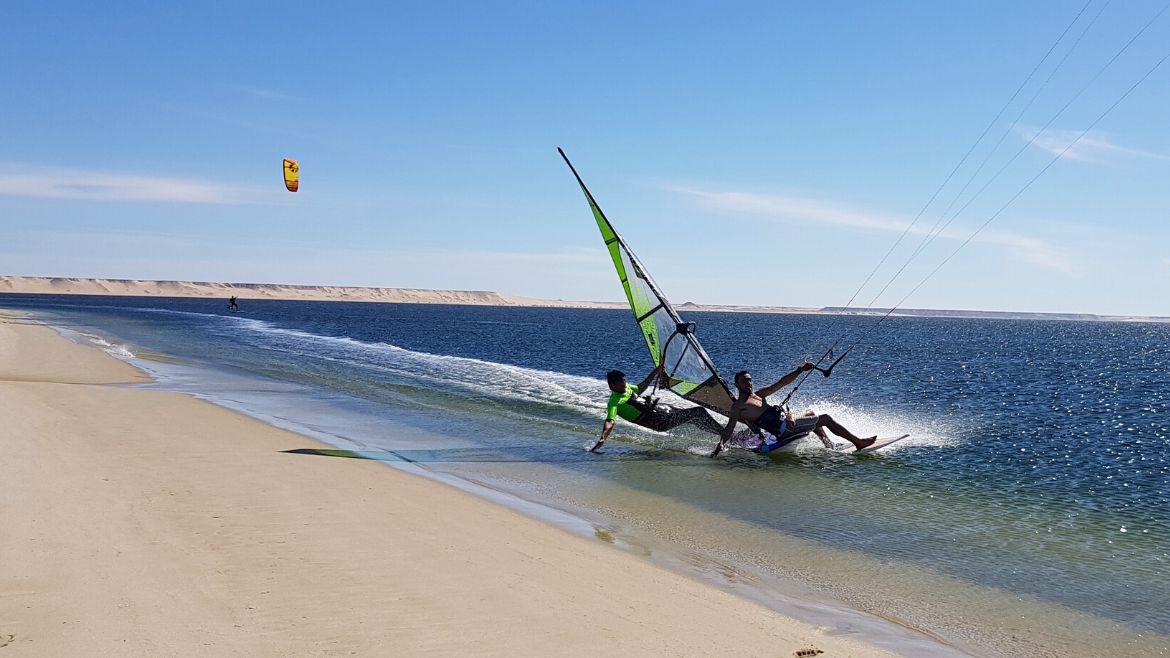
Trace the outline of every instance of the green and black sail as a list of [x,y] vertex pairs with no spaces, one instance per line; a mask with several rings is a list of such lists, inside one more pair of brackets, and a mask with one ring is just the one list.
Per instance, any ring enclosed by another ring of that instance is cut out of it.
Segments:
[[614,264],[625,293],[639,327],[644,336],[653,364],[657,365],[665,354],[665,377],[662,385],[683,398],[726,416],[730,411],[734,398],[694,333],[694,323],[687,323],[682,319],[626,243],[607,218],[563,151],[558,149],[576,178],[588,202]]

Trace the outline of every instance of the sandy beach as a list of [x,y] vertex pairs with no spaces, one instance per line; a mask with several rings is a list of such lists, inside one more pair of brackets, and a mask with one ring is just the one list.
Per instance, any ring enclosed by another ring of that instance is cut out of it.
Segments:
[[859,638],[832,634],[670,571],[603,543],[578,536],[439,483],[368,461],[286,453],[320,444],[185,395],[119,386],[146,380],[136,369],[94,348],[75,344],[49,329],[10,315],[0,319],[0,447],[5,455],[0,494],[0,649],[12,656],[115,655],[752,655],[789,656],[814,647],[828,656],[890,656]]

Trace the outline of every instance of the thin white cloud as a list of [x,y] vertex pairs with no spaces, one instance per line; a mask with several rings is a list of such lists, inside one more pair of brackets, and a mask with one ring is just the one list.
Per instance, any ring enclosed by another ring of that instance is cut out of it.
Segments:
[[470,290],[492,290],[510,294],[547,298],[621,300],[621,294],[606,249],[598,247],[547,246],[539,252],[436,247],[416,248],[404,245],[322,245],[278,236],[228,241],[201,233],[126,231],[45,231],[28,228],[0,242],[0,274],[194,281],[218,281]]
[[[997,245],[1007,248],[1021,260],[1041,267],[1066,273],[1073,273],[1080,270],[1075,259],[1066,251],[1041,239],[1006,231],[981,231],[972,241],[986,244]],[[965,235],[960,237],[952,230],[948,230],[941,236],[950,239],[965,239]]]
[[893,217],[852,210],[821,201],[797,197],[739,192],[715,192],[671,185],[668,190],[697,198],[710,208],[724,212],[743,213],[800,221],[885,231],[903,231],[909,223]]
[[[728,213],[750,214],[768,218],[799,223],[822,224],[901,234],[911,225],[911,221],[900,217],[857,210],[825,201],[789,196],[734,192],[714,192],[679,186],[669,186],[668,190],[696,199],[712,210]],[[1020,259],[1040,266],[1065,272],[1076,271],[1075,260],[1062,250],[1044,240],[1008,231],[981,231],[972,241],[1004,247]],[[973,229],[952,224],[935,238],[956,241],[967,240]],[[910,235],[927,236],[934,228],[928,222],[913,225]]]
[[1076,130],[1050,130],[1041,131],[1033,127],[1022,126],[1017,128],[1021,136],[1032,145],[1054,155],[1081,162],[1102,163],[1113,157],[1134,157],[1164,160],[1170,160],[1170,156],[1162,154],[1121,146],[1110,139],[1105,133],[1090,131],[1078,140],[1077,137],[1084,131]]
[[258,203],[257,195],[246,188],[197,179],[108,172],[91,170],[10,166],[0,166],[0,196],[120,202],[162,202],[208,204],[235,204]]
[[609,255],[607,251],[599,248],[562,247],[550,251],[540,252],[518,252],[462,249],[440,250],[420,254],[426,258],[440,256],[459,259],[461,261],[490,262],[514,264],[578,264],[609,263]]
[[280,100],[291,100],[293,97],[282,92],[268,88],[246,85],[232,85],[230,88],[258,98]]
[[[441,248],[383,248],[375,246],[327,246],[270,235],[264,239],[265,248],[283,259],[325,261],[335,257],[337,262],[367,259],[381,268],[389,262],[432,265],[443,262],[470,270],[487,265],[513,265],[520,266],[550,264],[589,265],[602,264],[603,269],[610,261],[608,250],[598,247],[558,246],[530,252],[457,247]],[[130,230],[116,232],[38,230],[34,228],[20,233],[26,240],[80,246],[87,249],[96,243],[110,241],[119,245],[132,245],[135,250],[151,252],[179,252],[185,250],[202,254],[209,250],[220,252],[237,248],[241,253],[254,255],[255,244],[224,244],[220,237],[196,233]]]

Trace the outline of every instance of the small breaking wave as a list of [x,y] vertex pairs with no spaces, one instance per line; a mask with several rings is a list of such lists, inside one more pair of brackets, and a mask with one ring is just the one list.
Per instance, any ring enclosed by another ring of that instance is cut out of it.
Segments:
[[99,336],[88,334],[82,334],[89,343],[118,358],[123,359],[131,359],[137,356],[124,344],[118,344],[112,343]]
[[[883,438],[911,434],[909,438],[883,449],[887,453],[913,447],[953,447],[960,442],[954,437],[959,433],[953,424],[943,419],[925,418],[917,414],[909,415],[883,409],[862,408],[835,400],[815,399],[807,406],[818,414],[827,414],[854,433],[862,437],[876,435]],[[834,437],[835,442],[841,443],[843,439]]]
[[434,354],[415,351],[384,342],[367,342],[343,336],[330,336],[279,327],[267,321],[248,318],[227,318],[232,322],[263,337],[276,338],[265,342],[265,347],[352,366],[374,369],[420,384],[455,389],[468,393],[529,402],[555,403],[579,410],[596,410],[604,408],[603,400],[609,393],[603,380],[465,357]]

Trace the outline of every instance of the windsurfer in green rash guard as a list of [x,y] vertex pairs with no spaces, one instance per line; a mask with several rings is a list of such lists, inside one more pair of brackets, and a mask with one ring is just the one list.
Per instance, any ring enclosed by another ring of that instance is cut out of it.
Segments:
[[626,376],[622,371],[614,370],[607,373],[607,382],[612,393],[608,398],[606,419],[599,440],[589,451],[594,452],[600,449],[612,431],[618,415],[626,420],[655,431],[665,432],[680,425],[691,423],[704,430],[719,435],[723,428],[701,407],[675,409],[638,397],[653,380],[661,376],[664,364],[660,363],[638,386],[632,386],[627,383]]

